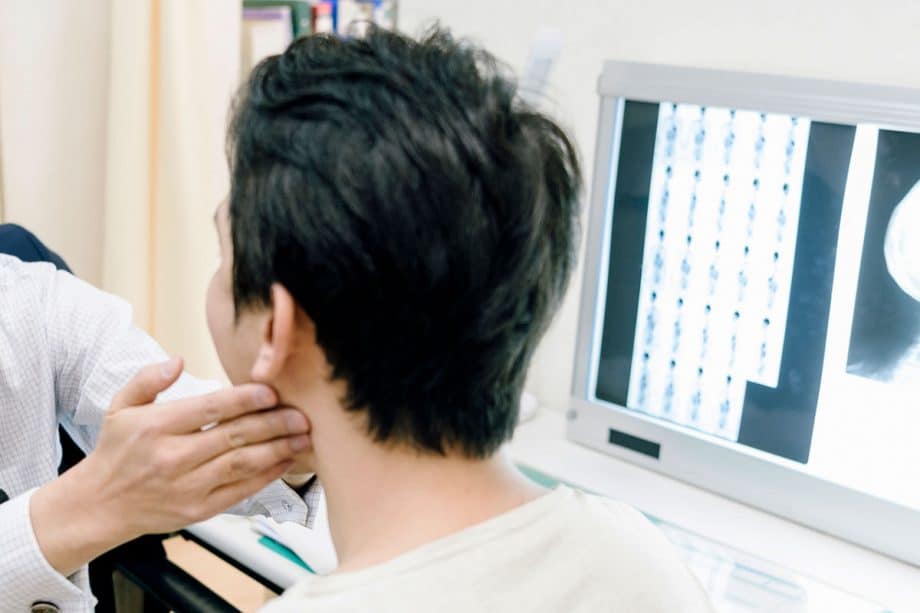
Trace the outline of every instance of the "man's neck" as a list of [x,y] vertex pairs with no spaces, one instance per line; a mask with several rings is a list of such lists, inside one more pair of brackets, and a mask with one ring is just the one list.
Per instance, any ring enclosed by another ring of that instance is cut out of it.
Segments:
[[540,496],[544,491],[523,477],[502,452],[486,460],[471,460],[459,457],[444,457],[385,447],[361,435],[361,440],[340,441],[316,468],[326,493],[331,528],[340,562],[338,572],[354,571],[386,561],[420,546],[464,529],[511,510]]

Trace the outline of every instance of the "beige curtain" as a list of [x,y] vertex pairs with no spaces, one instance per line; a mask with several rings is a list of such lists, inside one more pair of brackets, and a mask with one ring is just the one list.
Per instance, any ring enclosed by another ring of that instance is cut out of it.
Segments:
[[24,224],[63,254],[80,276],[130,301],[136,317],[171,353],[183,355],[193,373],[219,377],[220,369],[210,344],[204,314],[204,293],[219,251],[210,218],[216,205],[229,189],[223,144],[229,102],[239,80],[240,0],[39,0],[20,2],[0,1],[0,159],[6,220]]
[[2,165],[5,221],[17,222],[39,233],[44,240],[65,255],[77,274],[98,283],[102,252],[102,234],[98,222],[104,208],[102,199],[105,121],[109,31],[108,0],[89,0],[78,3],[49,0],[18,1],[0,0],[0,158]]
[[211,345],[204,318],[204,292],[216,262],[218,247],[211,219],[215,206],[229,188],[223,145],[228,109],[239,75],[240,2],[232,0],[148,0],[144,2],[112,2],[112,55],[106,191],[105,244],[102,278],[104,287],[129,299],[135,306],[138,317],[169,351],[184,355],[192,371],[212,377],[220,373]]

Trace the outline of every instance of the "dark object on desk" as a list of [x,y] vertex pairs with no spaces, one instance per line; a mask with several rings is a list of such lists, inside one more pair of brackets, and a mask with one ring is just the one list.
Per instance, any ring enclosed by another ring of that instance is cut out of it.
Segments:
[[134,559],[115,562],[113,578],[116,594],[117,611],[149,611],[152,604],[165,611],[173,611],[177,613],[239,613],[237,609],[222,599],[182,569],[168,560],[155,560]]
[[[95,609],[97,613],[165,613],[171,610],[179,612],[191,611],[237,611],[193,578],[167,560],[160,535],[148,535],[126,543],[89,563],[90,584],[98,603]],[[59,270],[71,272],[65,261],[26,229],[14,224],[0,224],[0,253],[14,256],[25,262],[50,262]],[[63,428],[58,428],[62,449],[62,458],[58,471],[60,475],[80,461],[86,456]],[[0,505],[8,499],[7,493],[0,489]],[[149,577],[162,572],[163,579],[157,582]]]

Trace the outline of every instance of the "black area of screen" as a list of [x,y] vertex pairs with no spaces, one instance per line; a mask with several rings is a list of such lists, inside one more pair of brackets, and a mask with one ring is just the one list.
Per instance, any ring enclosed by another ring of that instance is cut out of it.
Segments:
[[842,206],[856,127],[813,122],[810,129],[789,305],[781,365],[777,388],[751,383],[747,384],[738,443],[804,463],[808,461],[823,369]]
[[[920,134],[879,130],[877,156],[867,218],[847,364],[847,372],[881,381],[889,381],[905,355],[910,355],[914,344],[920,336],[920,304],[899,287],[889,272],[884,252],[884,246],[889,224],[895,208],[920,179]],[[917,228],[917,240],[920,240],[920,228]]]
[[598,370],[596,394],[598,398],[626,406],[636,330],[652,168],[659,110],[659,104],[630,101],[626,101],[623,110],[619,159],[614,190],[612,234],[611,238],[606,298]]
[[[772,388],[748,382],[738,442],[773,454],[804,463],[808,460],[821,382],[841,211],[855,131],[855,127],[813,122],[810,129],[788,316],[778,387]],[[648,204],[659,104],[628,101],[624,105],[619,156],[613,198],[613,217],[606,296],[595,394],[597,398],[626,407],[633,359],[648,210]]]
[[608,443],[615,445],[649,456],[655,459],[659,459],[660,453],[660,444],[611,428],[608,433]]

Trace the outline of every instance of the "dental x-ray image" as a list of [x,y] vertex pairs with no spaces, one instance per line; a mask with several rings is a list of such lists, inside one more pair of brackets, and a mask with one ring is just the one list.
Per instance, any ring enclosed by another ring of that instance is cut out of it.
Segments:
[[920,384],[920,236],[920,134],[880,130],[875,170],[868,215],[849,351],[847,372],[883,382]]

